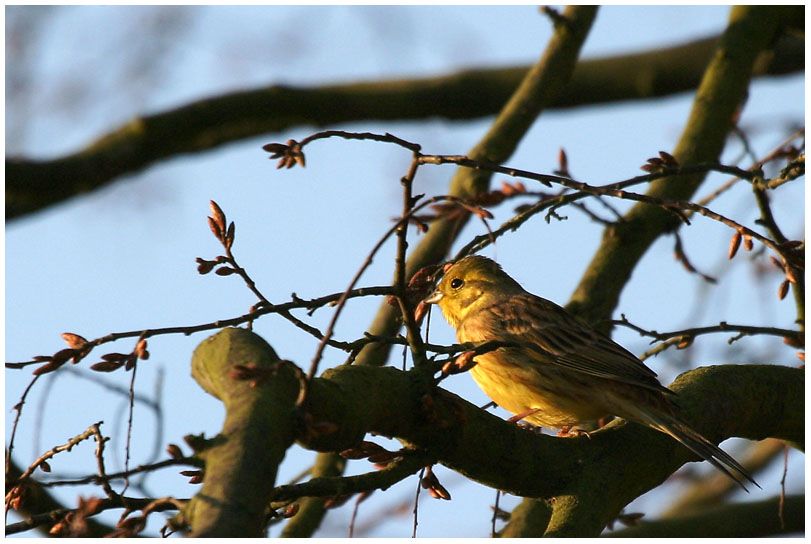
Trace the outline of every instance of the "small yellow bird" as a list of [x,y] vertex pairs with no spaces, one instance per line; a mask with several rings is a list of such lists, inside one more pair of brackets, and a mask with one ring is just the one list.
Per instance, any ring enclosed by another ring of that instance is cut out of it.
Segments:
[[670,399],[675,393],[661,385],[652,371],[630,352],[554,303],[527,292],[494,261],[482,256],[468,256],[447,268],[437,288],[424,302],[438,304],[449,324],[456,329],[458,342],[483,342],[495,340],[516,343],[517,347],[503,347],[475,357],[476,364],[470,371],[478,385],[495,403],[524,420],[543,427],[567,429],[613,415],[648,426],[671,436],[747,489],[738,474],[758,485],[737,461],[689,426],[678,413],[678,409]]

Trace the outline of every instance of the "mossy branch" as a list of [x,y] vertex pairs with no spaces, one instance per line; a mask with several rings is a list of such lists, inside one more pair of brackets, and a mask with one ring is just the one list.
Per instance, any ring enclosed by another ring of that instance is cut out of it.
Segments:
[[[521,496],[554,501],[547,535],[594,536],[631,500],[660,484],[681,465],[698,458],[665,434],[619,420],[585,437],[564,439],[536,434],[497,417],[440,388],[419,369],[405,372],[388,367],[342,366],[327,371],[310,383],[310,393],[301,426],[293,410],[299,382],[287,363],[276,372],[264,373],[259,386],[252,388],[234,378],[228,366],[272,360],[272,349],[251,332],[239,329],[226,329],[204,342],[195,359],[207,359],[206,366],[216,371],[197,376],[207,390],[224,392],[236,387],[240,392],[239,402],[226,400],[226,426],[213,447],[202,452],[206,460],[206,484],[193,502],[192,530],[199,535],[198,523],[205,523],[220,535],[237,536],[241,524],[253,531],[272,495],[273,476],[283,456],[282,447],[294,439],[309,450],[337,452],[358,446],[367,433],[395,437],[408,449],[417,451],[475,481]],[[672,385],[687,418],[698,431],[716,442],[733,435],[757,440],[770,436],[800,444],[804,443],[804,381],[801,369],[763,365],[726,365],[687,371]],[[229,448],[256,459],[235,470],[228,465]],[[224,527],[226,511],[244,521]],[[245,512],[252,513],[251,523],[245,519]],[[249,436],[255,441],[241,441],[242,436]]]
[[[203,487],[183,512],[184,521],[191,525],[191,535],[199,537],[260,537],[264,535],[266,511],[278,468],[288,448],[292,445],[299,425],[293,410],[299,382],[291,366],[281,361],[271,347],[256,335],[245,329],[228,328],[202,342],[195,352],[192,363],[192,377],[208,392],[224,402],[226,415],[222,430],[218,436],[198,446],[197,455],[205,461],[205,477]],[[255,383],[235,377],[246,369],[259,373],[274,374],[272,378]]]
[[729,504],[714,507],[682,516],[652,521],[643,521],[632,527],[609,533],[604,536],[620,538],[750,538],[782,535],[803,534],[805,530],[804,496],[791,496],[786,498],[782,510],[782,517],[779,497],[757,502]]

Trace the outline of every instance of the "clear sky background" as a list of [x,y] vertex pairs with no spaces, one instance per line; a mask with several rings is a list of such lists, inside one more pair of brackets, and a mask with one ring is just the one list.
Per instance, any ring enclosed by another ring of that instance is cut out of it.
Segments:
[[[260,148],[267,142],[303,138],[317,129],[301,127],[240,142],[208,153],[174,158],[122,179],[110,187],[6,225],[6,361],[23,361],[64,348],[60,333],[70,331],[91,339],[114,332],[205,323],[244,314],[256,300],[237,277],[199,276],[194,258],[214,258],[221,250],[207,227],[208,200],[216,200],[236,224],[235,254],[270,300],[277,302],[341,292],[400,209],[400,182],[411,156],[389,145],[329,140],[308,147],[307,168],[279,171]],[[442,74],[464,68],[534,63],[551,35],[551,22],[533,6],[85,7],[6,7],[6,153],[44,159],[71,152],[137,115],[161,111],[229,91],[273,84],[307,85]],[[701,217],[680,233],[694,266],[723,280],[711,287],[672,259],[673,239],[659,240],[640,264],[616,311],[640,326],[661,331],[721,322],[793,328],[793,302],[776,300],[781,276],[767,270],[755,278],[750,253],[726,260],[730,229]],[[634,177],[647,158],[674,147],[691,106],[692,95],[686,94],[654,101],[544,113],[508,164],[547,174],[557,167],[558,148],[565,148],[574,177],[597,185]],[[186,433],[216,435],[224,418],[221,404],[203,392],[189,376],[191,352],[208,334],[153,337],[148,343],[152,357],[138,366],[136,392],[161,403],[162,425],[143,403],[136,405],[131,466],[164,458],[166,443],[182,444]],[[105,434],[111,435],[109,471],[122,468],[127,398],[88,379],[87,367],[106,351],[130,352],[133,341],[103,347],[81,364],[39,381],[24,410],[14,456],[22,466],[101,419]],[[599,242],[603,227],[575,209],[566,209],[567,221],[547,223],[540,217],[486,250],[530,291],[565,304]],[[730,10],[727,6],[629,7],[601,7],[582,54],[584,58],[664,47],[722,32]],[[794,125],[804,126],[804,77],[797,75],[754,82],[741,122],[758,157],[776,147]],[[431,500],[423,493],[418,536],[488,536],[494,492],[438,466],[436,473],[454,497],[450,502]],[[777,339],[746,338],[728,346],[728,335],[715,335],[684,351],[669,351],[648,362],[666,384],[688,367],[706,364],[760,362],[797,366],[796,354]],[[485,132],[492,119],[465,122],[353,123],[334,128],[391,133],[422,145],[425,153],[465,154]],[[361,503],[355,533],[364,536],[410,537],[414,477]],[[277,316],[266,316],[254,328],[284,357],[307,367],[318,342]],[[774,210],[787,236],[800,240],[804,233],[803,180],[774,192]],[[368,327],[381,299],[351,301],[338,324],[336,339],[354,340]],[[711,206],[751,227],[758,214],[749,190],[742,186]],[[143,485],[157,496],[189,497],[198,490],[172,469],[150,476]],[[94,473],[91,443],[54,458],[53,472],[77,476]],[[416,193],[445,194],[453,167],[422,167],[415,188]],[[10,434],[11,410],[31,377],[30,369],[5,372],[6,443]],[[388,244],[360,284],[387,285],[393,269],[394,244]],[[627,509],[654,515],[679,484],[671,483],[644,496]],[[314,456],[296,447],[289,452],[278,479],[282,484],[308,466]],[[447,379],[442,385],[476,404],[488,401],[467,375]],[[327,518],[318,536],[346,536],[352,501]],[[781,466],[757,478],[762,487],[745,499],[760,500],[778,494]],[[650,346],[635,333],[619,327],[614,338],[639,355]],[[790,455],[789,491],[803,490],[803,456]],[[431,341],[453,342],[452,330],[434,313]],[[126,390],[131,375],[118,372],[90,377]],[[748,166],[740,142],[731,142],[722,160]],[[58,488],[57,493],[71,507],[79,494],[102,493],[95,489]],[[511,216],[516,200],[497,208],[493,228]],[[485,229],[471,220],[455,250]],[[328,349],[322,368],[342,363],[346,354]],[[311,321],[323,331],[333,309],[321,309]],[[713,175],[698,196],[706,195],[728,179]],[[372,470],[367,461],[353,461],[350,473]],[[23,92],[11,93],[8,81],[23,81]],[[501,506],[511,509],[519,501],[506,496]],[[741,444],[731,440],[723,446],[734,453]],[[591,210],[609,216],[598,204]]]

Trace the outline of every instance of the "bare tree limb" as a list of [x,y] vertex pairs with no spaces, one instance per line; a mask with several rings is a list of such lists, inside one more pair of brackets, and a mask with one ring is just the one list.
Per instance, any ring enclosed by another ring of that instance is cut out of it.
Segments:
[[643,521],[632,527],[608,533],[603,536],[621,538],[751,538],[781,535],[804,534],[805,529],[804,496],[795,496],[786,498],[785,509],[785,526],[781,527],[778,511],[778,498],[750,503],[726,504],[681,516],[653,521]]
[[[406,80],[341,84],[310,88],[298,88],[280,85],[207,98],[176,109],[136,118],[71,155],[49,160],[14,157],[6,159],[6,219],[14,219],[99,188],[120,177],[134,173],[162,160],[183,154],[204,152],[232,142],[297,126],[327,126],[349,121],[426,119],[434,117],[449,119],[473,119],[497,113],[528,72],[528,66],[494,69],[470,69],[450,75]],[[589,104],[656,98],[695,89],[719,38],[711,37],[670,48],[580,62],[565,90],[549,102],[547,108],[565,108]],[[755,76],[795,73],[804,69],[804,48],[802,39],[787,35],[776,43],[773,50],[759,59],[755,69]]]

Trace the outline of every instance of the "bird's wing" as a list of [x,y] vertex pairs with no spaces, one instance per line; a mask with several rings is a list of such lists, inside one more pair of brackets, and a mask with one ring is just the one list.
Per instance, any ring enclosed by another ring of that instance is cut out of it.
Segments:
[[[540,359],[577,371],[603,378],[639,385],[652,390],[673,393],[661,385],[656,377],[656,373],[643,364],[637,357],[605,335],[597,331],[581,320],[569,314],[555,303],[528,293],[524,293],[511,296],[481,310],[467,317],[479,320],[483,329],[498,334],[495,338],[527,344],[528,348],[537,353]],[[478,340],[488,340],[495,339],[482,337]]]

